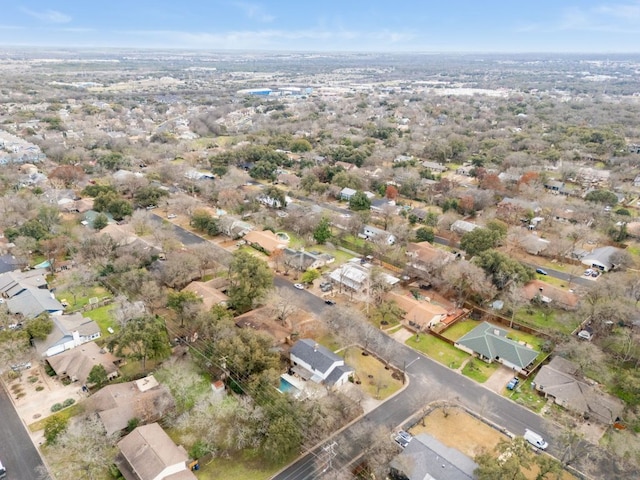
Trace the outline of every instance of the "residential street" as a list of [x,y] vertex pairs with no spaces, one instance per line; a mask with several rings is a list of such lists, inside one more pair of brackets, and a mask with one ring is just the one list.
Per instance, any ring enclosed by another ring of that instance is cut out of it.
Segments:
[[[516,435],[523,435],[527,427],[541,434],[550,444],[548,452],[556,457],[561,455],[560,446],[553,440],[561,434],[560,429],[529,410],[459,374],[379,332],[381,342],[393,349],[392,364],[401,369],[405,364],[410,384],[401,392],[335,436],[328,440],[272,478],[276,480],[306,480],[319,478],[327,465],[327,453],[322,449],[335,441],[338,446],[333,448],[335,455],[332,459],[331,468],[340,468],[350,463],[359,456],[370,443],[370,433],[373,428],[382,426],[389,430],[397,427],[419,412],[431,401],[446,400],[463,405],[497,425]],[[307,291],[295,289],[292,283],[280,277],[274,277],[274,286],[293,290],[308,311],[318,314],[326,308],[334,308],[326,305],[322,299]],[[191,245],[208,241],[175,224],[174,230],[185,245]],[[217,245],[222,255],[228,258],[232,254]],[[550,275],[564,273],[547,269]],[[153,219],[161,223],[162,218],[154,214]],[[580,280],[591,283],[588,279],[574,278]]]
[[421,411],[428,403],[438,400],[449,400],[467,407],[500,426],[517,435],[523,435],[526,428],[537,431],[550,441],[549,453],[560,454],[552,439],[560,433],[558,429],[530,411],[424,356],[386,336],[381,332],[381,341],[392,345],[395,353],[392,358],[395,366],[402,368],[404,364],[409,365],[406,369],[409,379],[409,385],[400,393],[291,465],[272,479],[277,480],[299,480],[319,478],[327,463],[320,459],[326,458],[322,448],[334,441],[338,443],[334,450],[336,454],[332,461],[332,468],[338,469],[354,460],[370,443],[370,430],[381,426],[389,430],[403,424],[408,418]]
[[7,480],[38,480],[42,478],[40,470],[45,467],[39,454],[5,391],[4,387],[0,387],[0,416],[2,420],[2,435],[0,435],[0,458],[7,472]]

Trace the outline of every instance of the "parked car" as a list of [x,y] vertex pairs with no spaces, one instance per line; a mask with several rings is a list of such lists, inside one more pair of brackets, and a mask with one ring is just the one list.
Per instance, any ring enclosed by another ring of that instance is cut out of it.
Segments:
[[396,443],[402,447],[403,448],[405,448],[411,441],[413,437],[407,432],[402,430],[397,433],[397,434],[394,439]]
[[303,290],[305,289],[304,285],[299,283],[295,283],[297,284],[294,284],[294,286],[296,289]]
[[507,385],[507,389],[510,390],[514,390],[517,386],[519,383],[519,378],[515,377],[509,381]]
[[178,216],[177,215],[172,213],[173,214],[168,214],[167,217],[169,219],[174,219]]
[[23,362],[25,363],[16,364],[11,366],[11,369],[16,372],[18,372],[22,370],[26,370],[31,368],[32,366],[30,362]]
[[537,268],[536,271],[536,273],[543,275],[548,275],[548,274],[545,270],[541,268]]
[[548,447],[548,443],[544,441],[543,437],[535,432],[534,432],[526,428],[525,432],[524,437],[526,441],[536,448],[544,450]]
[[328,299],[326,301],[325,299],[325,304],[332,306],[336,304],[336,302],[332,300]]

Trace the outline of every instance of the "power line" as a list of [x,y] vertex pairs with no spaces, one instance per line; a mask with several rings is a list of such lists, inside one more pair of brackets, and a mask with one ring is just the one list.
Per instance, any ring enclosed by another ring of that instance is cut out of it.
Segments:
[[[249,375],[245,375],[240,373],[235,370],[226,357],[220,357],[220,361],[214,358],[210,358],[200,349],[192,343],[188,343],[188,347],[205,360],[205,364],[214,365],[227,374],[241,389],[244,392],[250,396],[260,405],[267,405],[282,415],[291,413],[286,411],[273,402],[273,397],[268,396],[262,392],[256,391],[249,386],[245,381],[249,379]],[[311,454],[315,460],[311,477],[307,475],[303,477],[298,476],[299,472],[307,466],[302,465],[292,472],[287,478],[303,480],[308,478],[314,478],[323,474],[329,469],[328,465],[333,468],[333,460],[336,459],[340,461],[343,466],[335,471],[338,472],[348,468],[351,458],[341,453],[336,453],[334,449],[336,442],[332,442],[329,451],[323,449],[322,453],[316,453],[314,448],[308,449],[305,454]],[[301,431],[304,427],[294,415],[293,420]],[[165,321],[166,330],[170,333],[177,336],[177,331],[167,326]],[[200,338],[197,342],[205,343],[212,342]],[[321,465],[325,465],[324,470],[320,470]],[[328,454],[328,463],[325,459]],[[207,346],[212,346],[211,343]]]

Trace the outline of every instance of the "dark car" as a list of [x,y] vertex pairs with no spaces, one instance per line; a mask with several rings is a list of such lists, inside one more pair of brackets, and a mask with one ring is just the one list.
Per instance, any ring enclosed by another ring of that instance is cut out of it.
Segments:
[[507,385],[507,389],[510,390],[514,390],[517,386],[519,383],[519,378],[515,377],[509,381]]
[[328,299],[326,301],[325,299],[325,304],[330,305],[335,305],[336,303],[335,301]]
[[543,275],[548,275],[548,274],[545,270],[541,268],[537,268],[536,271],[536,273]]

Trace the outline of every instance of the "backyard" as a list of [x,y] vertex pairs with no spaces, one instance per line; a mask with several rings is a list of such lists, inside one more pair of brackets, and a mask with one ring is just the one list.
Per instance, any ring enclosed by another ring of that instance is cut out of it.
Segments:
[[570,334],[579,324],[579,318],[574,315],[567,315],[547,307],[538,307],[528,306],[518,310],[515,318],[517,322],[524,324],[543,331],[552,331]]
[[83,313],[84,316],[93,320],[97,323],[100,328],[102,337],[110,335],[108,328],[112,328],[115,333],[119,328],[116,321],[110,311],[114,308],[114,304],[109,304]]
[[467,353],[429,334],[415,334],[405,342],[407,345],[425,354],[431,358],[453,369],[459,368],[466,359],[470,357]]

